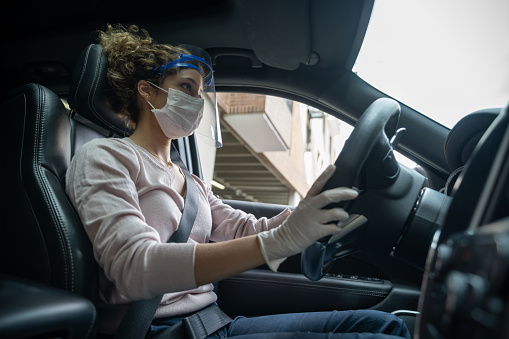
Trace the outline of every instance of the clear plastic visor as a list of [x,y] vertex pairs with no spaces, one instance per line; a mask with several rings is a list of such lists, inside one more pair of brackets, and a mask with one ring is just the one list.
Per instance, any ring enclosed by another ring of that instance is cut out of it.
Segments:
[[[204,142],[214,147],[222,147],[222,141],[220,129],[220,125],[212,66],[210,57],[206,51],[196,46],[186,45],[180,45],[193,54],[181,54],[179,58],[165,65],[160,66],[154,70],[162,76],[161,82],[169,75],[176,75],[176,81],[175,85],[180,86],[175,88],[195,97],[201,97],[204,101],[203,117],[198,127],[195,132],[203,137]],[[203,82],[198,82],[200,75]]]

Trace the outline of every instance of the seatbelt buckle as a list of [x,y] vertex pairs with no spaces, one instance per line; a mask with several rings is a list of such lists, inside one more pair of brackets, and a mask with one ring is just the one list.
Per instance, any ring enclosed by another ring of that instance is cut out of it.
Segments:
[[231,322],[233,320],[221,310],[217,304],[213,304],[188,317],[183,319],[182,322],[189,339],[203,339],[210,335]]

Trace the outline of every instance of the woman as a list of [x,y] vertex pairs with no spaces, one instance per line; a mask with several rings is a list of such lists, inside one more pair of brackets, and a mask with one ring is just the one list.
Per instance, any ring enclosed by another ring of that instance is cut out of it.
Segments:
[[[100,33],[100,42],[108,59],[108,79],[115,93],[111,103],[136,127],[131,137],[93,140],[79,149],[68,170],[66,181],[67,192],[77,211],[92,242],[95,257],[103,271],[100,283],[103,306],[99,320],[99,332],[109,334],[115,332],[131,301],[164,294],[147,338],[175,323],[181,315],[193,313],[217,301],[212,283],[266,263],[274,271],[286,257],[299,253],[320,238],[339,230],[331,221],[348,219],[348,214],[342,209],[321,210],[330,203],[353,199],[358,195],[353,189],[339,188],[319,193],[335,170],[331,165],[318,179],[293,213],[287,210],[270,219],[259,219],[223,204],[199,178],[193,177],[199,192],[198,213],[187,243],[166,243],[178,226],[186,192],[185,178],[181,170],[170,158],[171,140],[192,134],[200,123],[204,104],[203,93],[212,86],[210,64],[180,47],[155,43],[145,31],[133,26],[127,28],[108,26],[107,30]],[[253,319],[237,318],[211,336],[216,337],[233,336],[256,332],[316,331],[321,332],[372,332],[408,336],[408,331],[398,318],[377,311],[355,311],[309,314],[294,316],[273,316]],[[303,327],[297,328],[294,321],[301,323]]]

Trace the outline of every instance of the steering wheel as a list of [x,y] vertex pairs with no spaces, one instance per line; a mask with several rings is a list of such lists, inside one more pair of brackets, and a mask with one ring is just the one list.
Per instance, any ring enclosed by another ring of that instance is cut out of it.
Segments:
[[[330,205],[325,208],[338,207],[344,208],[350,215],[350,219],[342,225],[341,232],[319,240],[302,252],[301,259],[301,270],[308,279],[316,281],[322,278],[336,260],[358,250],[368,250],[375,253],[388,254],[392,251],[402,233],[404,226],[418,198],[424,182],[424,176],[399,164],[393,155],[393,147],[405,129],[397,130],[400,114],[400,106],[394,99],[382,98],[373,102],[366,110],[356,124],[354,129],[335,162],[336,171],[333,177],[328,181],[323,190],[339,187],[352,187],[360,192],[357,199]],[[362,236],[369,233],[369,237]]]

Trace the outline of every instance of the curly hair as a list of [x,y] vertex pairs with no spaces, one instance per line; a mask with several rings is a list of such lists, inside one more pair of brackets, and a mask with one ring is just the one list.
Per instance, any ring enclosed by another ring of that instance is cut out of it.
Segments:
[[148,80],[159,85],[162,81],[162,77],[154,71],[155,68],[177,59],[181,53],[188,54],[186,50],[176,45],[160,44],[153,39],[146,30],[133,25],[126,27],[122,25],[108,25],[105,31],[99,31],[99,41],[108,60],[107,78],[113,90],[112,105],[115,110],[127,118],[134,128],[138,120],[139,110],[137,92],[137,85],[140,80]]

